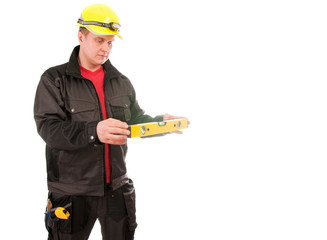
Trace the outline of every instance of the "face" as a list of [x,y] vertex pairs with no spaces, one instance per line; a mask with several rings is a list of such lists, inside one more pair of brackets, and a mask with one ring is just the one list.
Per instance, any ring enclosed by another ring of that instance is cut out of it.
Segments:
[[111,50],[112,49],[112,45],[115,36],[111,35],[96,35],[90,32],[86,34],[81,32],[78,33],[78,38],[80,45],[80,52],[79,57],[82,64],[82,65],[86,65],[86,67],[93,68],[97,68],[101,66],[108,58]]

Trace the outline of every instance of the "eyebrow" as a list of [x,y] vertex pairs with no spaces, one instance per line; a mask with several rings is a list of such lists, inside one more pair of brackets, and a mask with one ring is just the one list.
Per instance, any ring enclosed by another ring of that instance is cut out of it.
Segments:
[[111,42],[115,41],[115,38],[108,40],[105,39],[105,38],[97,36],[96,39],[100,39],[106,41],[111,41]]

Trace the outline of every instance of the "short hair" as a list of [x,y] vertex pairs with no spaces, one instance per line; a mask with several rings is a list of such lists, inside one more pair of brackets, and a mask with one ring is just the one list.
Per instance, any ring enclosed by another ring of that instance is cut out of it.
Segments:
[[79,31],[80,32],[81,32],[85,35],[87,35],[89,33],[88,29],[82,26],[80,26]]

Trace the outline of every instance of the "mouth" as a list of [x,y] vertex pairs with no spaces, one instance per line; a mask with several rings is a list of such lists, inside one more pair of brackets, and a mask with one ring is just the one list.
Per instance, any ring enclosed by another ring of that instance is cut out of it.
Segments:
[[102,54],[98,54],[99,57],[102,58],[107,58],[108,56],[108,54],[106,53]]

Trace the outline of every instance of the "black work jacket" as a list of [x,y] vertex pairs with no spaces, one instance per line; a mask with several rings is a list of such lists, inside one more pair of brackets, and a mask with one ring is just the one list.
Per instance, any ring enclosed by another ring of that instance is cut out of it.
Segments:
[[[68,63],[48,69],[41,77],[36,93],[34,109],[34,115],[38,132],[46,143],[47,178],[49,191],[72,195],[103,196],[105,187],[105,175],[104,144],[100,143],[97,137],[96,128],[98,122],[102,120],[101,106],[93,82],[81,76],[78,60],[79,45],[73,51]],[[123,75],[107,60],[103,65],[105,72],[104,81],[105,101],[108,117],[120,120],[132,124],[164,120],[161,115],[154,118],[144,114],[136,99],[134,89],[128,78]],[[127,149],[127,145],[110,145],[111,182],[112,188],[116,189],[128,182],[125,159]]]

